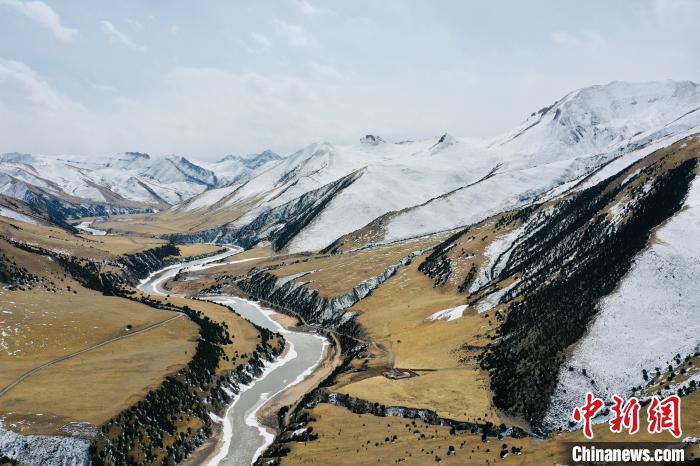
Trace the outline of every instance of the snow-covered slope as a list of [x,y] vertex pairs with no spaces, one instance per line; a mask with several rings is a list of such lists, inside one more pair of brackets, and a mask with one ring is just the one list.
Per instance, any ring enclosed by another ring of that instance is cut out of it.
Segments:
[[627,164],[649,153],[654,148],[670,144],[695,131],[700,131],[700,87],[696,83],[667,81],[662,83],[647,83],[635,84],[616,82],[603,86],[594,86],[571,93],[553,105],[533,114],[522,127],[487,144],[488,151],[498,153],[503,163],[493,177],[404,212],[393,213],[384,221],[382,241],[392,241],[468,224],[500,211],[520,206],[546,195],[551,190],[589,174],[610,161],[625,156]]
[[271,209],[294,203],[304,194],[322,188],[362,168],[362,173],[354,182],[329,198],[306,222],[286,246],[291,251],[322,249],[341,236],[359,246],[369,243],[383,243],[455,228],[553,194],[618,158],[633,160],[646,154],[652,146],[667,145],[700,128],[700,86],[691,82],[666,81],[651,83],[614,83],[574,91],[552,105],[532,114],[523,125],[501,137],[486,141],[476,141],[447,134],[428,140],[389,143],[377,135],[365,135],[357,145],[336,145],[326,142],[312,144],[282,160],[270,163],[253,172],[248,179],[226,188],[208,192],[175,209],[181,212],[212,213],[227,209],[244,209],[246,214],[224,227],[230,240],[235,240],[235,229],[244,229]]
[[42,190],[54,197],[76,202],[101,203],[125,207],[151,207],[162,209],[185,200],[208,189],[220,186],[220,181],[214,172],[191,162],[184,157],[174,156],[151,158],[147,153],[127,152],[110,158],[98,159],[54,157],[12,153],[0,156],[0,192],[21,198],[16,186],[25,184]]
[[[552,400],[546,422],[552,428],[565,427],[574,406],[591,390],[607,400],[614,393],[624,397],[632,395],[634,387],[647,385],[643,370],[653,374],[657,368],[665,368],[674,363],[673,359],[678,355],[682,358],[700,351],[700,320],[697,313],[697,304],[700,299],[700,290],[696,285],[700,279],[700,242],[688,239],[700,237],[700,181],[696,178],[692,184],[683,208],[656,232],[656,240],[636,258],[633,266],[614,293],[604,298],[599,305],[599,312],[583,339],[573,346],[567,366],[560,369],[558,386]],[[581,373],[581,369],[585,369],[587,375],[597,383],[593,387]],[[577,370],[568,370],[568,365]]]
[[325,142],[312,144],[277,162],[265,166],[247,181],[231,187],[208,192],[176,208],[175,211],[212,212],[249,206],[243,216],[225,227],[229,231],[245,228],[270,210],[293,204],[304,195],[315,191],[329,193],[323,189],[353,173],[358,172],[351,183],[327,198],[322,206],[314,205],[316,210],[290,244],[292,250],[316,249],[325,246],[338,237],[360,227],[389,211],[403,209],[422,203],[447,191],[460,188],[487,176],[500,164],[500,155],[486,150],[466,139],[456,139],[446,136],[404,144],[382,143],[378,136],[366,136],[361,143],[349,145],[335,145]]
[[201,164],[215,173],[221,180],[225,180],[226,184],[240,183],[248,179],[255,171],[268,164],[282,159],[282,157],[269,149],[257,154],[237,155],[229,155],[212,164]]
[[625,147],[634,142],[638,143],[658,138],[665,135],[695,126],[700,116],[700,85],[689,81],[674,81],[639,83],[629,83],[616,81],[605,85],[592,86],[572,92],[550,106],[532,114],[520,127],[490,142],[489,146],[516,155],[520,166],[539,164],[588,154],[605,153]]

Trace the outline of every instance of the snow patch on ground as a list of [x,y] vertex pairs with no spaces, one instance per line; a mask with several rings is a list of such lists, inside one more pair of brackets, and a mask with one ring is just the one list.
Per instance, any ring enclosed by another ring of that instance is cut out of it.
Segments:
[[426,320],[432,321],[437,320],[445,319],[445,318],[449,321],[455,320],[462,317],[463,313],[467,309],[468,305],[461,305],[459,306],[439,311],[429,316]]
[[84,221],[86,222],[82,222],[75,227],[78,229],[84,231],[92,235],[98,236],[102,236],[107,234],[108,233],[106,231],[92,228],[90,226],[92,223],[92,221]]
[[[616,291],[601,301],[598,313],[585,336],[572,347],[571,357],[560,369],[558,386],[552,399],[545,423],[553,428],[565,427],[574,406],[581,404],[586,391],[592,390],[598,395],[608,399],[611,394],[628,395],[633,387],[644,384],[642,369],[650,371],[657,367],[665,367],[677,353],[684,357],[700,349],[700,314],[697,309],[700,296],[700,241],[694,240],[700,237],[700,181],[696,179],[692,182],[685,209],[681,210],[656,232],[657,240],[637,257]],[[580,369],[585,369],[588,377],[583,376]],[[574,371],[567,370],[570,364]]]
[[0,206],[0,216],[32,224],[39,224],[34,218],[8,208]]
[[83,439],[71,437],[35,435],[25,436],[6,429],[0,420],[0,451],[3,455],[16,460],[23,465],[64,466],[86,466],[91,464],[89,452],[90,441]]

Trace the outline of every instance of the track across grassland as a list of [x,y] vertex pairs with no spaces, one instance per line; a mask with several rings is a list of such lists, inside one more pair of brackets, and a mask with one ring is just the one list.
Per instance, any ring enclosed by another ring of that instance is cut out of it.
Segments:
[[184,317],[184,314],[179,314],[165,320],[148,326],[142,329],[123,335],[106,340],[88,347],[57,358],[36,367],[24,373],[14,381],[0,390],[0,397],[2,397],[16,386],[33,375],[46,368],[61,362],[107,345],[117,341],[148,332],[164,325],[176,319]]

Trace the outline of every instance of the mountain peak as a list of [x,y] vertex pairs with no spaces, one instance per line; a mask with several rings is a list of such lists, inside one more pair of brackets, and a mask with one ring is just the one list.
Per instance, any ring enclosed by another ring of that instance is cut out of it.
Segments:
[[248,166],[251,162],[258,166],[269,161],[274,160],[279,160],[283,158],[276,153],[271,150],[267,149],[262,152],[258,153],[252,153],[244,155],[231,154],[224,157],[217,162],[217,163],[229,161],[237,161],[242,163]]
[[459,141],[448,133],[444,133],[430,149],[434,152],[453,145]]
[[662,131],[663,126],[672,122],[683,124],[691,121],[700,105],[700,86],[694,82],[666,80],[655,82],[633,82],[615,81],[605,84],[586,87],[569,93],[551,105],[533,113],[521,126],[495,143],[509,147],[510,151],[524,153],[548,153],[553,156],[571,147],[578,154],[603,151],[612,145],[628,143],[634,139],[653,137],[652,133]]
[[369,134],[368,134],[363,137],[359,139],[362,144],[373,145],[377,145],[381,144],[385,142],[380,136]]
[[30,154],[15,152],[8,153],[0,154],[0,162],[19,163],[32,164],[37,160]]
[[149,154],[135,151],[126,151],[128,152],[124,152],[124,155],[135,160],[137,159],[148,160],[151,158]]

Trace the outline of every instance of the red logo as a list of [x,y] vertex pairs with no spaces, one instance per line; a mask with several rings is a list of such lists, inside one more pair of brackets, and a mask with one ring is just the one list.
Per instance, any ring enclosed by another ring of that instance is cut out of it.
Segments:
[[[671,433],[674,437],[679,438],[682,434],[680,423],[680,398],[676,395],[671,395],[663,399],[652,395],[647,411],[648,425],[648,433],[660,433],[665,430]],[[632,435],[638,432],[640,427],[639,421],[640,403],[634,396],[625,402],[619,395],[612,395],[613,404],[611,408],[613,416],[609,421],[610,431],[616,433],[620,433],[625,429]],[[572,419],[576,422],[583,422],[583,432],[586,438],[593,439],[592,424],[592,419],[603,409],[604,403],[602,399],[596,397],[589,391],[586,395],[586,403],[582,406],[573,408]]]
[[680,397],[676,395],[672,395],[660,400],[657,396],[652,397],[651,402],[647,410],[648,418],[648,433],[659,433],[665,430],[669,431],[674,437],[679,438],[682,433],[680,425]]
[[591,421],[604,405],[603,400],[594,397],[592,393],[588,392],[586,395],[586,404],[582,407],[576,407],[572,413],[572,417],[575,422],[584,422],[584,435],[589,439],[593,439],[592,425]]
[[624,400],[617,395],[613,395],[612,399],[614,403],[612,409],[614,416],[609,422],[611,432],[620,433],[623,427],[629,430],[629,434],[634,434],[638,432],[639,428],[639,415],[640,405],[636,397],[631,398],[623,405]]

